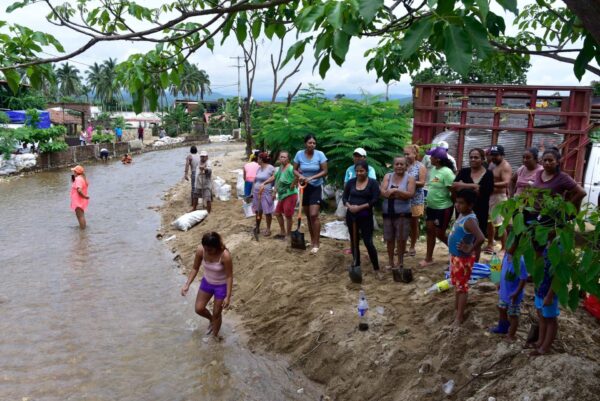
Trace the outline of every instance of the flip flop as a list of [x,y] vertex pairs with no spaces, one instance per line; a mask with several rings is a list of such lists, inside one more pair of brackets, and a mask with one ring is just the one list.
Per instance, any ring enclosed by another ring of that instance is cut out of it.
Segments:
[[312,255],[316,255],[318,253],[319,249],[318,247],[313,247],[310,252]]
[[423,259],[420,263],[419,261],[419,266],[422,267],[427,267],[433,265],[435,262],[433,260],[429,262],[428,262],[424,260]]
[[492,255],[495,251],[495,249],[491,247],[487,247],[482,251],[486,254]]
[[409,257],[413,257],[416,256],[416,250],[412,249],[414,250],[409,250],[407,253]]

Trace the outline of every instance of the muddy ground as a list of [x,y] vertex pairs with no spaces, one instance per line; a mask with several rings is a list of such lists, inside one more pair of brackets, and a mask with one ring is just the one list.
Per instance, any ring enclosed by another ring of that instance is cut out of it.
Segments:
[[[323,384],[330,400],[488,400],[489,396],[500,400],[597,400],[600,393],[600,324],[582,309],[574,313],[561,309],[559,334],[552,355],[531,359],[522,347],[534,315],[532,286],[528,285],[517,343],[510,344],[486,331],[497,319],[497,295],[493,284],[484,281],[474,286],[469,295],[468,318],[461,328],[452,326],[454,295],[452,291],[433,295],[424,295],[425,290],[443,277],[447,248],[441,243],[436,248],[436,264],[427,268],[416,267],[424,252],[424,240],[417,245],[417,257],[408,258],[406,265],[413,268],[415,279],[411,284],[395,283],[388,272],[384,281],[377,280],[366,257],[366,250],[362,248],[364,280],[362,285],[370,305],[370,329],[366,332],[358,332],[356,306],[360,285],[350,283],[346,270],[352,258],[342,251],[350,246],[345,242],[323,238],[321,250],[315,257],[304,251],[292,250],[288,243],[263,236],[257,243],[251,235],[254,219],[244,217],[241,200],[235,197],[235,174],[230,171],[243,165],[242,145],[226,145],[226,155],[211,159],[216,165],[214,174],[226,179],[233,189],[232,200],[225,202],[215,200],[212,212],[206,220],[186,233],[172,229],[169,223],[189,209],[189,183],[181,182],[165,194],[162,209],[162,238],[177,237],[168,242],[186,274],[193,261],[193,255],[203,233],[214,229],[221,233],[234,258],[234,282],[232,310],[241,317],[251,347],[258,351],[276,352],[288,356],[290,365],[301,368],[310,379]],[[451,397],[442,392],[442,385],[452,379],[456,383]],[[381,232],[377,232],[376,243],[385,262],[385,250]],[[331,213],[322,213],[322,222],[335,220]]]

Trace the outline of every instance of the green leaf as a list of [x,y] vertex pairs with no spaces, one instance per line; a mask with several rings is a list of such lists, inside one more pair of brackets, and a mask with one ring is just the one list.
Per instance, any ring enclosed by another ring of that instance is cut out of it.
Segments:
[[6,10],[7,13],[10,13],[17,9],[19,9],[27,5],[28,3],[28,1],[23,1],[21,2],[16,2],[7,7]]
[[252,34],[255,39],[257,39],[259,36],[260,35],[262,22],[260,18],[257,18],[253,21],[252,26]]
[[586,67],[596,54],[595,43],[592,37],[588,34],[585,38],[582,50],[579,53],[575,61],[574,66],[574,72],[579,81],[581,80],[586,71]]
[[403,59],[407,59],[415,53],[424,40],[430,36],[432,29],[433,23],[431,18],[426,17],[411,25],[411,26],[406,33],[401,43],[402,48],[400,54]]
[[484,59],[490,55],[495,51],[491,45],[488,40],[488,34],[486,28],[478,21],[474,17],[468,16],[464,17],[465,28],[468,34],[472,44],[480,59]]
[[288,50],[284,59],[280,67],[284,67],[291,59],[293,57],[297,59],[303,52],[305,47],[305,43],[307,43],[303,40],[300,40],[292,45]]
[[490,11],[489,10],[486,20],[486,25],[489,32],[494,36],[500,36],[501,33],[504,33],[506,26],[503,18]]
[[244,20],[240,17],[238,17],[237,24],[235,30],[237,39],[239,44],[243,44],[247,37],[247,28],[246,21]]
[[14,94],[17,94],[19,88],[20,80],[21,79],[20,75],[16,69],[12,69],[8,70],[4,70],[3,72],[6,79],[9,87]]
[[575,311],[577,308],[579,304],[580,299],[579,294],[579,287],[575,286],[569,292],[569,296],[568,305],[571,310]]
[[[333,53],[343,62],[348,51],[351,36],[340,30],[336,30],[334,34],[333,41]],[[342,65],[339,62],[338,65]]]
[[318,3],[318,4],[311,6],[305,8],[300,15],[299,20],[299,30],[302,32],[307,32],[312,30],[313,26],[318,19],[323,16],[324,11],[325,7],[323,3]]
[[330,67],[329,56],[327,55],[325,55],[321,61],[319,65],[319,75],[324,79],[326,75],[326,74]]
[[168,88],[169,84],[169,77],[167,72],[165,71],[164,71],[160,73],[160,80],[162,88],[164,89]]
[[286,33],[286,29],[284,25],[282,24],[277,24],[275,27],[275,34],[281,39],[283,39]]
[[513,14],[518,15],[517,2],[517,0],[496,0],[498,4],[500,4],[504,9],[512,12]]
[[482,17],[482,19],[485,23],[485,20],[489,11],[489,0],[475,0],[479,9],[480,14]]
[[343,18],[342,10],[342,2],[336,2],[334,6],[328,14],[327,16],[327,20],[331,25],[334,29],[340,29],[342,25],[342,16]]
[[385,0],[359,0],[359,13],[364,20],[369,23],[373,20],[378,10],[382,8]]
[[272,39],[273,35],[274,35],[276,28],[278,24],[270,24],[265,27],[265,35],[270,39]]
[[452,25],[448,25],[445,30],[445,40],[444,53],[447,59],[448,65],[458,73],[464,76],[468,73],[472,60],[472,52],[471,43],[468,36],[464,30],[459,27]]
[[444,16],[451,15],[453,12],[456,0],[439,0],[437,5],[436,12],[440,15]]
[[515,233],[515,235],[518,235],[524,232],[527,228],[525,224],[523,214],[518,214],[514,217],[513,222],[513,229]]

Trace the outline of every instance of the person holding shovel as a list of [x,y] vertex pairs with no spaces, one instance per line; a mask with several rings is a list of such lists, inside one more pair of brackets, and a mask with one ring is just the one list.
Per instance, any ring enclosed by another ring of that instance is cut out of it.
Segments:
[[359,239],[359,231],[367,250],[374,270],[378,279],[383,280],[383,273],[380,271],[377,251],[373,243],[373,233],[374,229],[373,218],[373,207],[379,199],[380,193],[379,185],[377,181],[368,177],[368,164],[363,160],[359,160],[355,166],[356,177],[351,179],[346,183],[342,197],[343,203],[347,208],[346,221],[350,234],[354,263],[356,266],[360,266]]
[[261,152],[258,156],[258,160],[259,167],[256,173],[253,189],[252,207],[255,214],[256,214],[257,223],[256,228],[257,232],[260,228],[260,222],[264,212],[266,223],[266,228],[262,235],[267,236],[271,236],[271,230],[272,216],[274,209],[274,201],[272,195],[272,185],[274,174],[274,169],[273,165],[269,164],[270,160],[270,155],[266,152]]
[[320,230],[321,226],[319,218],[320,208],[322,200],[322,193],[323,177],[327,176],[328,171],[327,158],[324,153],[316,149],[317,142],[316,137],[312,134],[308,134],[304,139],[305,149],[297,152],[294,158],[294,173],[301,185],[307,184],[302,199],[302,205],[305,215],[308,216],[308,224],[311,240],[311,254],[315,255],[319,251],[320,241]]

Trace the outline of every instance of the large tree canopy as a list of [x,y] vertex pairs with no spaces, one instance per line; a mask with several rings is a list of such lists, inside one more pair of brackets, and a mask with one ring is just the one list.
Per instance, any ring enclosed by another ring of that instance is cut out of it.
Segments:
[[[343,64],[352,38],[371,36],[380,38],[379,45],[365,54],[368,59],[367,68],[372,69],[386,82],[399,79],[401,74],[417,72],[425,61],[435,62],[443,58],[453,70],[462,75],[468,74],[473,59],[486,60],[496,52],[503,52],[508,57],[523,58],[527,61],[530,55],[538,55],[573,64],[575,75],[580,79],[586,70],[600,75],[600,69],[589,63],[594,60],[600,64],[600,30],[597,23],[599,15],[597,0],[566,1],[538,0],[518,13],[518,0],[197,0],[175,0],[156,8],[144,7],[145,3],[126,0],[93,1],[87,0],[65,3],[61,0],[25,0],[13,2],[6,12],[34,5],[38,13],[42,2],[49,8],[48,20],[61,28],[76,32],[88,41],[80,48],[66,51],[54,36],[20,25],[0,21],[0,67],[12,89],[16,90],[20,80],[17,68],[24,69],[33,86],[39,85],[50,63],[69,59],[88,50],[98,43],[113,41],[138,41],[155,43],[155,49],[144,54],[133,55],[117,67],[118,80],[132,93],[135,109],[139,111],[147,100],[151,108],[156,108],[159,93],[170,86],[180,84],[186,59],[202,46],[214,49],[216,35],[224,41],[231,36],[241,44],[250,36],[282,37],[293,28],[298,40],[290,48],[281,67],[293,58],[299,58],[311,46],[316,60],[314,67],[324,78],[332,62]],[[506,23],[503,17],[491,11],[492,2],[516,16],[521,32],[514,36],[505,35]],[[50,46],[63,55],[56,57],[42,57],[46,46]]]

